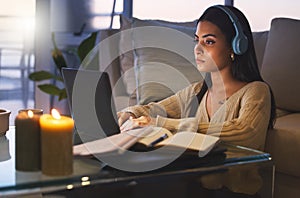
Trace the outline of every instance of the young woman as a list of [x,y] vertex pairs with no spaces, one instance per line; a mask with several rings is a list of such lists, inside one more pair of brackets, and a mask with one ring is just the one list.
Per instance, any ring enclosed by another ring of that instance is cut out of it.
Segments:
[[196,83],[159,102],[146,105],[138,105],[130,107],[118,113],[118,119],[121,131],[143,126],[152,125],[163,127],[171,131],[175,131],[182,130],[183,126],[187,127],[200,133],[207,133],[218,136],[224,141],[235,144],[262,150],[264,149],[266,134],[268,128],[272,128],[275,120],[275,104],[271,88],[262,80],[257,63],[252,34],[248,21],[241,11],[233,7],[225,6],[212,6],[205,11],[198,21],[195,36],[195,45],[194,52],[198,70],[206,73],[205,81]]

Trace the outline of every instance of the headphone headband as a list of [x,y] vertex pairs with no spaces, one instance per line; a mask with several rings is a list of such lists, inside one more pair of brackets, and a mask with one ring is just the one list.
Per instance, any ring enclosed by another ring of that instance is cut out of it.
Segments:
[[221,10],[228,16],[234,27],[235,31],[235,35],[232,41],[232,48],[234,53],[238,55],[242,55],[243,54],[247,51],[248,47],[248,39],[246,35],[244,34],[243,29],[236,15],[228,8],[222,5],[215,5],[217,6],[212,6]]

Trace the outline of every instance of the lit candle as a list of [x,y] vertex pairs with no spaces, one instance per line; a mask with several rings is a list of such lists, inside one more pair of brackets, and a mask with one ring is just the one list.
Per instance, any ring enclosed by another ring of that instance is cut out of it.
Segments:
[[36,171],[40,170],[41,159],[40,142],[40,130],[39,119],[40,115],[35,115],[32,111],[23,111],[18,114],[15,119],[15,134],[16,160],[15,169],[23,171]]
[[40,117],[41,137],[41,142],[42,164],[42,173],[46,175],[51,175],[55,176],[64,175],[70,175],[73,171],[73,141],[72,141],[74,125],[74,121],[69,117],[61,116],[57,110],[52,109],[51,114],[45,114]]
[[22,109],[18,111],[18,113],[31,111],[36,115],[42,115],[43,114],[43,110],[41,109]]

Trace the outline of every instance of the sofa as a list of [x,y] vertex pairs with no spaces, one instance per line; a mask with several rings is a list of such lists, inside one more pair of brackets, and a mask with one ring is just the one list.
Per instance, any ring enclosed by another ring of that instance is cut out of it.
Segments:
[[[276,169],[275,180],[275,197],[298,197],[300,192],[300,103],[299,105],[300,98],[300,81],[299,77],[300,73],[300,59],[299,55],[300,49],[300,42],[299,38],[300,30],[300,20],[285,18],[276,18],[271,21],[271,29],[267,32],[263,32],[255,33],[255,42],[260,63],[262,76],[271,85],[275,97],[277,109],[277,119],[274,129],[268,131],[267,135],[265,151],[271,154],[274,160]],[[290,42],[294,44],[289,45]]]
[[[101,53],[100,47],[100,69],[108,72],[114,89],[115,101],[118,110],[134,104],[145,104],[152,101],[158,101],[177,91],[187,84],[201,79],[201,75],[195,69],[192,58],[188,55],[182,57],[178,59],[178,53],[185,54],[185,52],[171,52],[167,50],[154,48],[151,43],[146,42],[148,35],[136,34],[130,31],[134,27],[136,28],[147,27],[146,32],[151,28],[164,27],[176,29],[180,32],[179,37],[182,33],[190,36],[190,41],[185,42],[189,45],[193,45],[192,41],[196,25],[196,21],[181,23],[170,22],[158,20],[142,20],[134,18],[131,19],[121,16],[121,25],[120,29],[114,30],[104,30],[99,32],[99,41],[104,42],[105,53]],[[270,153],[275,164],[275,170],[274,197],[277,198],[283,197],[287,198],[298,197],[300,193],[300,80],[300,21],[288,18],[274,18],[271,22],[270,30],[259,32],[253,32],[254,43],[258,62],[262,75],[265,80],[272,88],[275,97],[277,109],[277,120],[274,129],[269,130],[267,133],[265,152]],[[159,42],[163,42],[163,39],[167,39],[164,34],[155,36]],[[176,47],[184,48],[183,44]],[[166,59],[173,61],[162,62]],[[169,68],[170,64],[175,70]],[[173,71],[180,71],[179,74]],[[191,50],[189,47],[185,50]],[[152,34],[156,34],[155,30]],[[191,51],[187,51],[192,55]],[[161,67],[165,69],[160,70]]]

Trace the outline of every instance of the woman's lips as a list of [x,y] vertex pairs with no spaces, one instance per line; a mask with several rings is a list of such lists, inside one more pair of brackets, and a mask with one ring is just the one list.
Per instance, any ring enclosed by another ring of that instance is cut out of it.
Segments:
[[196,59],[196,63],[198,64],[202,64],[206,61],[201,59],[200,59]]

